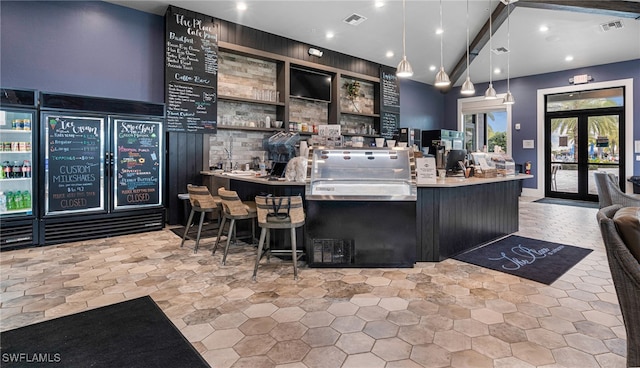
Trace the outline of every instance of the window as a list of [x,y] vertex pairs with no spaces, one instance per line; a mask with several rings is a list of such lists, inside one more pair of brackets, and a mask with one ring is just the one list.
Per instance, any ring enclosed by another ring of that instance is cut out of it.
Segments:
[[465,147],[469,152],[486,150],[493,153],[498,145],[502,151],[510,154],[511,150],[510,124],[511,122],[511,106],[502,104],[502,97],[495,100],[486,100],[482,97],[458,99],[458,107],[460,119],[459,129],[464,131]]

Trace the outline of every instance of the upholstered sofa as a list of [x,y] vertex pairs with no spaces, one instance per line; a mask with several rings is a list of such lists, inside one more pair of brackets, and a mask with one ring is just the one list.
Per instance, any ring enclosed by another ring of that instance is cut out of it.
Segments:
[[623,207],[619,205],[612,205],[599,210],[597,217],[605,247],[614,285],[623,317],[627,336],[627,367],[640,367],[640,207]]

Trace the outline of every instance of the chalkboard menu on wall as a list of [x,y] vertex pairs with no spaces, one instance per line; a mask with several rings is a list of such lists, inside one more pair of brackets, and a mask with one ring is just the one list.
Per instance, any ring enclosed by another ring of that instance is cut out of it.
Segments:
[[103,118],[45,115],[43,120],[46,124],[46,152],[45,169],[47,198],[45,206],[47,214],[91,211],[104,209],[103,181],[104,171],[104,146],[103,142],[104,122]]
[[133,206],[141,206],[160,205],[162,196],[161,183],[163,166],[162,159],[162,126],[160,122],[148,121],[120,120],[115,118],[114,122],[115,134],[115,170],[114,185],[116,189],[115,202],[115,209]]
[[395,69],[384,66],[380,68],[381,94],[380,114],[381,118],[381,136],[388,139],[393,139],[395,135],[398,135],[400,120],[400,91],[398,78],[395,74]]
[[216,133],[217,127],[217,83],[218,61],[218,26],[211,17],[193,12],[170,5],[165,16],[166,25],[165,46],[165,94],[167,131],[196,133],[207,134]]

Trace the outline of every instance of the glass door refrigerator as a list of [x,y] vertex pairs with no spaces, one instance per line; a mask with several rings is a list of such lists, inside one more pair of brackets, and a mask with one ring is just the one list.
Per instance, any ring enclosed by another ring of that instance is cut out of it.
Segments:
[[37,173],[32,169],[38,165],[37,158],[37,91],[5,88],[0,90],[0,230],[0,250],[18,247],[31,246],[37,242],[37,189]]
[[39,243],[45,245],[163,229],[165,220],[164,197],[164,105],[143,102],[57,94],[41,93],[40,119],[42,123],[41,142],[44,151],[40,189],[43,195],[39,232]]

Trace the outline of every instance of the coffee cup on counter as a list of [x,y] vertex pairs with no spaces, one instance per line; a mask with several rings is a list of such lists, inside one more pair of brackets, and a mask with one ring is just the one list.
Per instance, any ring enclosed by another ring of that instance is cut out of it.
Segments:
[[387,140],[386,143],[387,141],[387,146],[391,148],[396,146],[396,140]]
[[378,147],[383,147],[385,142],[385,138],[375,138],[375,146]]

